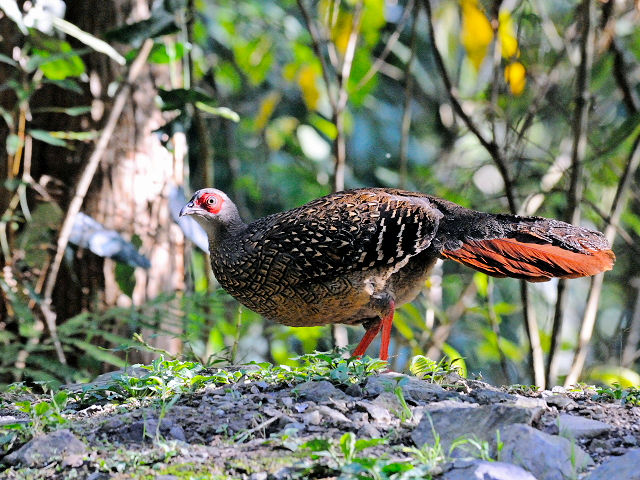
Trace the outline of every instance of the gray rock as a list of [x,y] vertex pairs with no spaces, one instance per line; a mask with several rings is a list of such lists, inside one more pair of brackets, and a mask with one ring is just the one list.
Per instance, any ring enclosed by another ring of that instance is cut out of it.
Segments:
[[368,401],[363,401],[358,404],[367,410],[373,422],[387,425],[391,423],[392,418],[390,412],[385,408],[381,406]]
[[632,449],[622,456],[616,457],[610,457],[590,473],[584,480],[640,480],[640,449]]
[[539,480],[558,480],[575,479],[578,473],[594,463],[590,456],[579,446],[563,437],[549,435],[526,425],[510,425],[501,429],[500,436],[503,447],[500,453],[501,461],[516,464],[531,472]]
[[317,407],[317,411],[324,417],[336,423],[353,423],[345,415],[340,412],[325,405],[321,405]]
[[425,402],[437,400],[442,400],[456,396],[455,393],[446,391],[439,385],[427,382],[418,378],[391,372],[375,376],[369,377],[365,386],[365,391],[370,395],[376,396],[384,392],[393,392],[396,386],[400,383],[405,399],[417,402]]
[[549,406],[554,406],[558,408],[563,409],[567,408],[567,407],[576,405],[575,401],[565,395],[561,394],[551,394],[544,399]]
[[[534,410],[508,405],[499,404],[473,407],[447,408],[426,413],[412,433],[411,437],[415,444],[420,447],[426,444],[434,444],[434,432],[439,435],[440,441],[447,453],[454,440],[461,438],[472,438],[482,441],[493,441],[496,437],[496,431],[508,425],[519,423],[532,423],[534,416]],[[463,453],[457,448],[453,452],[454,457]]]
[[520,395],[514,395],[514,405],[521,407],[527,408],[540,409],[540,414],[547,409],[547,403],[542,398],[528,397]]
[[4,457],[3,462],[7,464],[14,465],[18,464],[29,467],[41,467],[52,462],[69,456],[84,455],[87,451],[86,446],[67,429],[63,429],[44,435],[35,437],[16,451]]
[[482,389],[473,390],[470,395],[472,398],[476,399],[477,403],[484,404],[499,403],[506,402],[515,403],[515,396],[511,394],[495,389],[490,388],[480,388]]
[[537,480],[533,475],[520,467],[515,465],[501,462],[493,462],[478,460],[470,461],[455,461],[453,469],[442,475],[441,480]]
[[344,393],[336,388],[333,384],[325,380],[320,381],[310,381],[299,384],[293,390],[293,392],[297,393],[299,397],[317,402],[325,402],[332,398],[341,398],[346,397]]
[[587,439],[596,437],[605,432],[611,431],[613,427],[607,423],[578,416],[566,414],[560,414],[557,419],[560,435],[567,435],[576,439]]

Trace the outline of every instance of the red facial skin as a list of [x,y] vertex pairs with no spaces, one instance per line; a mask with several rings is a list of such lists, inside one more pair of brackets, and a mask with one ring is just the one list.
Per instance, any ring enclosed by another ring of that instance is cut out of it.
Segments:
[[201,196],[198,200],[198,205],[210,213],[214,214],[218,214],[222,207],[224,200],[221,196],[215,193],[206,193]]

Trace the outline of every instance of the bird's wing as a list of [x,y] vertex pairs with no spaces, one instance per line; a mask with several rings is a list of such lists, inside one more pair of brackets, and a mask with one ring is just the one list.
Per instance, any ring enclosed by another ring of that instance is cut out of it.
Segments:
[[286,267],[288,280],[294,279],[298,282],[314,282],[337,277],[352,271],[363,271],[382,267],[401,268],[411,257],[428,248],[435,234],[442,213],[425,197],[398,191],[364,189],[341,192],[318,199],[299,208],[264,218],[249,226],[255,232],[250,237],[250,243],[258,248],[273,250],[263,258],[274,258],[273,264]]

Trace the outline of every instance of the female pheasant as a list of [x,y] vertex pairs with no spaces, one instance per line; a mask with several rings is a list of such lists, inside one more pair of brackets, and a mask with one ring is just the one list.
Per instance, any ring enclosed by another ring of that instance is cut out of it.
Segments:
[[612,268],[615,257],[608,242],[601,233],[552,219],[478,212],[430,195],[388,188],[368,188],[343,191],[320,198],[295,209],[265,217],[248,224],[241,219],[234,203],[220,190],[208,188],[197,191],[179,215],[192,215],[208,233],[212,271],[222,287],[244,305],[273,321],[292,326],[311,326],[332,323],[363,324],[366,331],[353,356],[361,356],[381,329],[380,359],[387,360],[394,307],[410,301],[417,296],[437,258],[452,259],[492,276],[521,278],[533,282],[546,281],[554,277],[571,278],[594,275]]

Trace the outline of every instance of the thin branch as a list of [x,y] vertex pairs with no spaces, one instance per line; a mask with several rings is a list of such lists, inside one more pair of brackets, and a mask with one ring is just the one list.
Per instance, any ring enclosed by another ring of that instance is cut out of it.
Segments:
[[115,129],[123,109],[128,99],[131,88],[144,66],[153,45],[153,41],[149,39],[144,43],[129,70],[126,81],[117,95],[105,126],[94,150],[78,182],[74,196],[70,204],[59,234],[56,253],[49,274],[45,283],[43,300],[41,308],[54,343],[59,361],[66,365],[66,360],[61,344],[57,335],[56,316],[51,307],[53,292],[59,271],[69,239],[75,218],[79,211],[98,166],[104,154]]
[[[567,194],[567,208],[565,214],[565,220],[570,223],[577,224],[580,219],[580,205],[583,193],[583,187],[584,163],[586,155],[588,140],[589,98],[589,86],[595,48],[594,2],[590,0],[583,0],[580,9],[580,20],[582,24],[582,33],[580,37],[580,62],[577,69],[575,107],[572,121],[573,139],[571,161],[570,185]],[[566,280],[562,279],[558,282],[555,314],[552,323],[551,343],[546,375],[548,385],[555,383],[556,371],[555,357],[561,332],[565,308]]]
[[411,72],[413,63],[415,56],[417,31],[416,27],[419,8],[416,8],[416,12],[414,20],[412,23],[410,37],[410,55],[405,68],[405,86],[403,112],[401,126],[401,137],[399,155],[399,188],[406,188],[408,173],[408,154],[409,138],[411,122],[411,104],[413,97],[413,87],[414,79]]
[[[572,385],[576,383],[584,367],[589,344],[593,331],[604,274],[601,273],[592,278],[588,294],[586,307],[582,320],[578,347],[570,370],[565,381],[565,385]],[[635,139],[634,144],[623,174],[619,182],[610,211],[611,222],[605,227],[604,234],[608,241],[612,244],[615,237],[616,228],[626,204],[626,195],[630,188],[640,165],[640,134]]]

